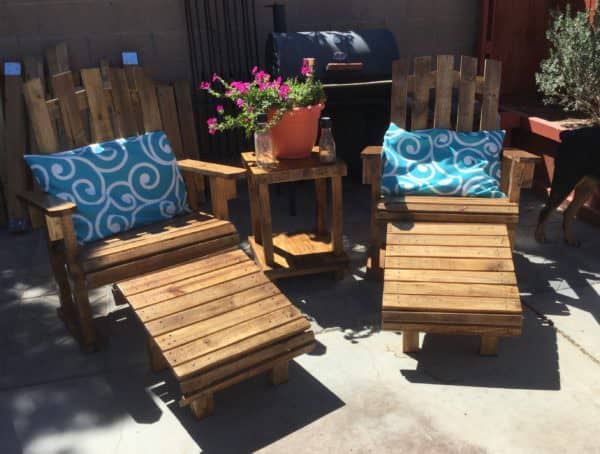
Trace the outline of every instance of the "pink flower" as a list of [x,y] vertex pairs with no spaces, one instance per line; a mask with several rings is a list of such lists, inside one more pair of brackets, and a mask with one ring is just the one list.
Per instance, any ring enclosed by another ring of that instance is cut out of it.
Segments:
[[257,73],[258,69],[258,67],[256,66],[254,66],[251,71],[251,72],[253,75]]
[[279,89],[279,93],[282,98],[287,98],[288,95],[290,91],[291,90],[289,86],[285,84],[282,84]]
[[238,98],[236,102],[237,107],[241,109],[244,105],[245,104],[243,99],[239,98]]
[[215,82],[216,81],[218,77],[216,73],[213,73],[212,78],[212,82]]
[[220,104],[216,106],[216,111],[221,114],[224,112],[224,108],[223,105]]
[[260,82],[257,84],[260,91],[264,91],[268,86],[268,84]]
[[270,75],[264,71],[262,70],[255,74],[255,81],[261,83],[259,82],[265,83],[269,81],[270,79]]
[[309,60],[305,58],[303,61],[301,71],[302,76],[306,76],[312,73],[313,68],[309,62]]
[[212,117],[207,120],[208,129],[208,133],[212,135],[216,134],[218,121],[216,117]]
[[249,91],[250,87],[250,83],[247,82],[235,81],[231,83],[231,87],[236,90],[241,94],[243,94]]
[[200,83],[200,89],[205,90],[209,90],[211,88],[211,84],[208,82],[203,81],[203,82]]

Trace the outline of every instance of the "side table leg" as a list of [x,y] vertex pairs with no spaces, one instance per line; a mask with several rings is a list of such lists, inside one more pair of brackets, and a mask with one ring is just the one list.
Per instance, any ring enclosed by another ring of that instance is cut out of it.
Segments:
[[264,252],[264,257],[265,263],[271,266],[274,264],[274,254],[272,234],[272,226],[269,188],[268,184],[258,184],[258,190],[260,210],[260,220],[262,235],[262,244]]
[[250,172],[247,172],[248,187],[250,204],[251,222],[252,231],[255,238],[255,240],[258,244],[262,244],[262,236],[260,220],[259,208],[258,193],[255,181],[252,177]]
[[323,178],[314,180],[315,187],[316,201],[316,231],[318,235],[327,235],[327,215],[326,211],[327,207],[327,180]]
[[337,176],[332,178],[332,232],[331,232],[333,247],[333,251],[335,255],[341,255],[343,252],[343,210],[342,187],[342,176]]

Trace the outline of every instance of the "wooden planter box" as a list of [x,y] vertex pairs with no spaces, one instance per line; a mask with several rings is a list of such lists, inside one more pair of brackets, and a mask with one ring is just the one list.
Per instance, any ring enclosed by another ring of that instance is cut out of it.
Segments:
[[[554,161],[560,140],[560,133],[576,124],[577,120],[562,118],[552,115],[548,115],[548,111],[531,113],[505,106],[506,110],[502,111],[502,127],[510,131],[508,138],[510,145],[517,147],[538,155],[543,158],[542,163],[537,166],[533,177],[533,190],[537,194],[545,198],[549,192],[554,172]],[[587,222],[600,226],[600,187],[586,203],[577,216]],[[568,199],[569,203],[573,199],[571,194]],[[535,114],[546,114],[543,118]]]

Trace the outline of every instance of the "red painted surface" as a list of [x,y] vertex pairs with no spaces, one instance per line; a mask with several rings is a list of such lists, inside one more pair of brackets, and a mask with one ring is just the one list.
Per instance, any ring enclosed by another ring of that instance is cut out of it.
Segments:
[[540,62],[547,54],[547,42],[545,34],[549,24],[550,11],[558,7],[563,8],[568,1],[576,9],[595,7],[596,0],[481,0],[481,18],[480,36],[478,46],[478,55],[481,62],[486,58],[496,59],[503,62],[503,73],[501,91],[502,95],[519,95],[536,93],[535,74],[538,70]]

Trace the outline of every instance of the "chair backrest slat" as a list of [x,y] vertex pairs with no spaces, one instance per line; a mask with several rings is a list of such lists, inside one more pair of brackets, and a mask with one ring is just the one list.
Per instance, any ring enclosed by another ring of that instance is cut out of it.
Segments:
[[108,68],[108,76],[110,81],[113,101],[113,109],[115,117],[115,122],[120,136],[127,137],[138,135],[139,133],[135,116],[131,94],[127,80],[125,70],[121,68]]
[[441,55],[437,57],[437,69],[436,73],[434,127],[441,128],[451,128],[452,99],[454,72],[454,57],[450,55]]
[[28,110],[29,118],[32,125],[39,152],[42,154],[48,154],[60,151],[58,139],[48,107],[45,97],[45,93],[40,79],[32,79],[24,84],[23,90]]
[[[175,81],[174,86],[179,123],[182,137],[182,142],[185,154],[188,158],[197,159],[201,158],[200,153],[193,105],[190,84],[188,81]],[[201,179],[201,183],[205,180]]]
[[411,115],[411,129],[416,130],[427,128],[428,122],[428,108],[430,95],[430,91],[432,87],[431,66],[432,57],[417,57],[415,60],[415,77],[414,75],[415,84],[413,104]]
[[69,148],[80,147],[89,144],[89,140],[82,117],[82,113],[76,95],[72,72],[65,72],[52,76],[52,82],[53,92],[58,100],[65,133],[65,137]]
[[[401,59],[394,62],[392,69],[391,121],[404,129],[410,116],[410,129],[415,130],[436,127],[466,131],[473,131],[477,100],[481,96],[481,111],[478,129],[490,130],[499,128],[499,99],[501,75],[501,62],[493,60],[485,60],[484,76],[477,76],[478,59],[462,56],[459,70],[454,69],[454,56],[441,55],[437,57],[436,69],[432,70],[432,56],[414,58],[414,73],[409,73],[409,63],[407,59]],[[433,90],[435,94],[435,99],[433,116],[430,115],[430,95]],[[458,93],[458,109],[454,111],[455,93]]]
[[459,79],[458,94],[458,105],[456,131],[471,132],[474,126],[474,117],[477,82],[477,68],[478,62],[476,58],[472,57],[462,56]]
[[105,91],[99,68],[81,69],[82,81],[86,92],[90,113],[90,119],[93,141],[98,142],[113,140],[116,136],[113,131],[109,109],[109,103]]
[[407,118],[408,77],[409,75],[409,61],[406,57],[393,62],[392,71],[392,88],[391,111],[391,121],[401,128],[406,128]]
[[489,129],[497,129],[499,126],[498,110],[499,106],[499,100],[501,76],[501,62],[494,60],[486,60],[484,70],[484,82],[481,115],[480,129],[484,130]]

